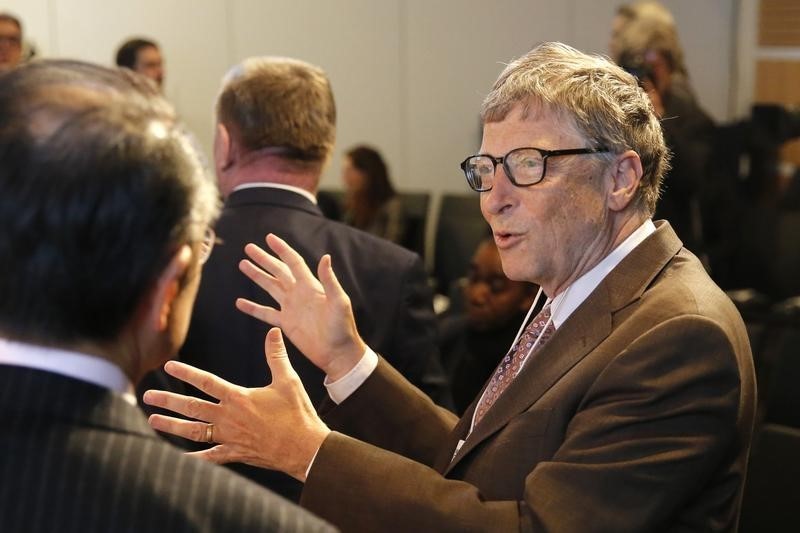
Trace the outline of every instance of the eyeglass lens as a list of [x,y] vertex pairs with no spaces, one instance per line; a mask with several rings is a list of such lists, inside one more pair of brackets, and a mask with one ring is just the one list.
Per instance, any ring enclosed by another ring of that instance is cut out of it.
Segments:
[[[509,152],[503,159],[504,170],[517,185],[528,185],[536,183],[543,178],[544,159],[540,151],[530,148],[524,148]],[[465,165],[466,173],[471,185],[478,190],[487,190],[492,188],[496,169],[497,161],[491,157],[479,155],[469,158]]]

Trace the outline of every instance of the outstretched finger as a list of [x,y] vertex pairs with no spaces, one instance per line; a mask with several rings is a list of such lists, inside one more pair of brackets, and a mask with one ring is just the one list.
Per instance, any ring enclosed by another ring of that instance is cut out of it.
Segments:
[[143,396],[143,402],[149,405],[161,408],[195,419],[205,421],[212,420],[217,404],[193,397],[160,390],[147,390]]
[[236,386],[217,376],[208,372],[178,361],[173,360],[166,363],[164,367],[165,371],[170,375],[193,386],[212,397],[216,399],[221,400],[225,398],[228,392],[236,388]]
[[273,383],[295,378],[297,375],[289,360],[288,354],[284,343],[282,333],[279,328],[275,327],[269,330],[266,336],[265,343],[265,351],[267,363],[273,378]]
[[149,417],[148,421],[151,427],[156,430],[197,442],[206,442],[208,428],[209,424],[197,421],[189,421],[158,414],[154,414]]
[[277,279],[286,279],[290,281],[294,279],[290,268],[279,259],[253,243],[249,243],[244,248],[245,254],[257,265],[267,273]]
[[230,447],[224,444],[220,444],[204,450],[192,452],[186,454],[197,458],[218,464],[225,464],[233,462],[241,462],[241,457],[235,454],[231,451]]
[[239,263],[239,270],[248,278],[255,283],[262,289],[268,293],[277,301],[281,301],[285,293],[284,287],[277,278],[260,268],[248,260],[241,260]]
[[290,270],[295,280],[302,280],[314,286],[319,284],[301,255],[282,239],[271,233],[266,236],[266,242],[270,248]]
[[280,327],[280,311],[270,306],[265,306],[244,298],[237,298],[235,302],[236,308],[240,311],[257,319],[265,323]]

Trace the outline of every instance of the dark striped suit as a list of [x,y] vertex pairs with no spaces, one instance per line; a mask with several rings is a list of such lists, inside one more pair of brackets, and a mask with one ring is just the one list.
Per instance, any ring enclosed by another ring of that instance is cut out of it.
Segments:
[[140,410],[109,390],[81,381],[38,370],[0,364],[0,530],[7,533],[24,532],[157,531],[161,532],[204,531],[330,531],[329,527],[302,509],[223,468],[187,456],[155,435]]

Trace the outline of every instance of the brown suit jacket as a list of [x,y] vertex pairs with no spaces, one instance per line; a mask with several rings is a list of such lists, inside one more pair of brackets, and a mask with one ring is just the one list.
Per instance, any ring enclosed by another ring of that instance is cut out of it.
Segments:
[[[755,387],[751,354],[744,325],[734,306],[707,275],[697,258],[685,250],[668,224],[659,223],[657,231],[630,253],[579,307],[526,366],[468,438],[474,403],[461,420],[431,403],[382,360],[375,372],[349,399],[327,412],[326,420],[334,431],[323,443],[304,488],[302,504],[347,531],[730,531],[736,528],[754,415]],[[453,458],[457,441],[467,441]]]

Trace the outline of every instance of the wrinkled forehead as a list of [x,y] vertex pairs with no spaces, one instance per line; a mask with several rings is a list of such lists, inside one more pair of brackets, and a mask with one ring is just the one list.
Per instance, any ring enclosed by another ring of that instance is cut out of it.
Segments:
[[539,99],[531,97],[514,103],[504,115],[495,115],[491,120],[487,120],[483,125],[484,143],[486,139],[487,125],[502,123],[523,125],[537,122],[546,126],[555,135],[563,137],[574,137],[578,139],[585,139],[586,135],[577,127],[575,118],[571,112],[551,104],[544,103]]
[[532,96],[517,100],[510,105],[504,114],[495,115],[485,121],[485,123],[500,122],[507,120],[525,121],[529,120],[534,121],[549,121],[563,128],[569,128],[574,131],[578,131],[575,125],[576,122],[572,113],[564,108],[551,103],[545,102],[539,98]]

